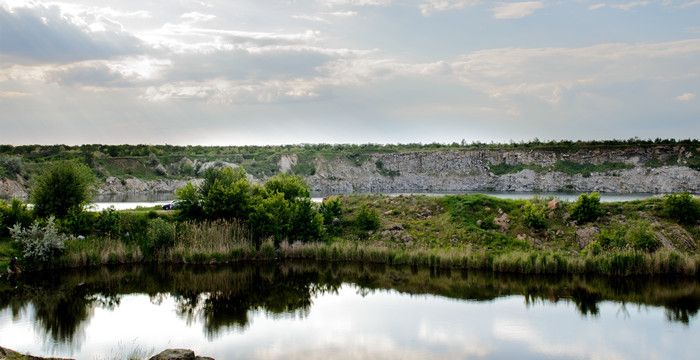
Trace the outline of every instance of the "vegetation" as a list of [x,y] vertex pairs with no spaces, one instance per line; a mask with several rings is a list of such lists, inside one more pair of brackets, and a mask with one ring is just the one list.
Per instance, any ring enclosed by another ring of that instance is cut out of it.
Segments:
[[[310,144],[275,146],[253,146],[223,147],[154,145],[87,145],[77,146],[55,145],[26,145],[20,146],[0,145],[0,176],[13,178],[17,175],[30,179],[47,163],[69,160],[85,164],[101,179],[111,176],[119,178],[135,177],[143,179],[170,178],[186,178],[202,175],[210,163],[234,163],[244,167],[249,173],[258,178],[267,178],[277,173],[279,160],[285,155],[296,155],[298,162],[292,169],[293,174],[304,176],[313,175],[316,171],[314,162],[316,158],[340,159],[359,167],[369,162],[374,154],[447,150],[544,150],[558,153],[592,149],[611,149],[644,148],[658,146],[679,146],[692,152],[694,156],[683,160],[686,165],[695,169],[700,169],[700,157],[697,153],[700,141],[667,139],[643,140],[635,138],[629,140],[585,141],[555,141],[543,142],[536,139],[529,142],[514,142],[503,144],[474,142],[415,144]],[[491,171],[496,174],[514,173],[526,168],[537,171],[554,170],[572,174],[582,174],[586,176],[593,172],[625,169],[631,166],[621,163],[587,164],[559,161],[552,167],[547,169],[529,164],[508,165],[504,163],[491,166]],[[645,165],[652,167],[677,164],[678,158],[652,158]],[[397,176],[398,172],[375,162],[375,166],[380,173],[385,172],[385,176]]]
[[683,193],[679,194],[671,194],[666,196],[664,206],[667,216],[683,224],[693,224],[700,220],[700,201],[693,198],[693,196],[688,193]]
[[[66,244],[61,254],[61,245],[49,246],[50,250],[24,252],[31,246],[17,245],[1,247],[5,262],[9,254],[24,254],[24,265],[32,267],[72,266],[153,261],[197,263],[229,262],[253,259],[304,259],[371,262],[450,268],[481,269],[502,272],[542,273],[596,273],[622,275],[668,273],[698,275],[700,229],[696,220],[677,217],[695,207],[698,201],[688,194],[620,203],[601,203],[598,194],[582,194],[573,205],[554,199],[510,200],[481,195],[417,196],[333,196],[318,204],[311,202],[307,185],[297,175],[276,175],[263,185],[250,183],[242,169],[227,167],[207,169],[201,186],[189,184],[178,191],[177,211],[147,209],[128,211],[72,212],[63,219],[46,222],[18,202],[0,206],[0,221],[14,227],[14,234],[29,234],[41,244]],[[61,241],[46,241],[46,234]]]
[[35,178],[30,192],[31,200],[34,204],[34,212],[40,217],[54,216],[60,219],[66,218],[69,214],[82,212],[83,206],[87,205],[92,198],[92,187],[95,181],[94,175],[86,165],[72,162],[57,162],[48,166]]
[[55,258],[64,250],[65,246],[66,236],[59,233],[53,217],[50,217],[43,226],[37,221],[29,228],[23,228],[17,223],[11,230],[12,239],[19,244],[22,250],[22,255],[26,260],[31,261],[45,262]]
[[588,194],[581,194],[573,205],[572,207],[571,214],[572,219],[582,223],[596,220],[602,213],[602,208],[600,202],[600,194],[596,192]]

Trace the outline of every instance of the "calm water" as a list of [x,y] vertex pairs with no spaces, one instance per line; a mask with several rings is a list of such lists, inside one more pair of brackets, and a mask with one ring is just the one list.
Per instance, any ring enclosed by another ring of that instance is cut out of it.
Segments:
[[700,283],[690,279],[629,279],[586,277],[522,277],[451,271],[439,273],[428,269],[394,268],[379,266],[285,263],[278,265],[245,264],[223,268],[182,267],[161,269],[137,267],[45,274],[12,282],[0,281],[0,345],[36,355],[70,356],[80,359],[124,358],[133,352],[145,356],[169,347],[184,347],[218,359],[436,359],[451,358],[516,359],[698,359],[700,332],[697,316],[700,305]]

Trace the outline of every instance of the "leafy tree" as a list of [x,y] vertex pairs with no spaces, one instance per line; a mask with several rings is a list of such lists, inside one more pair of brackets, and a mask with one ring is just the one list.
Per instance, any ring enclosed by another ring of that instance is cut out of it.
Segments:
[[197,188],[189,181],[185,186],[176,190],[177,205],[177,209],[180,210],[180,216],[184,218],[195,219],[202,218],[204,213],[202,206],[202,197]]
[[573,204],[571,212],[571,217],[575,220],[583,223],[595,220],[602,214],[602,208],[600,202],[600,194],[596,192],[588,194],[582,194],[578,197],[577,202]]
[[65,161],[51,164],[44,168],[40,174],[35,178],[30,191],[31,199],[34,204],[34,210],[37,216],[42,217],[54,216],[57,218],[62,219],[72,212],[79,213],[83,210],[83,206],[89,203],[92,197],[93,186],[96,180],[94,175],[86,165],[74,162]]
[[259,244],[261,239],[268,237],[272,237],[276,245],[288,236],[292,217],[292,210],[288,201],[284,197],[283,193],[275,193],[263,199],[256,204],[250,217],[250,221],[254,231],[256,240],[256,245]]
[[318,240],[323,237],[324,230],[323,226],[324,218],[316,209],[309,198],[298,200],[292,203],[292,214],[289,237],[294,240],[309,241]]
[[308,186],[301,176],[285,174],[279,174],[272,177],[266,182],[264,186],[267,191],[271,193],[279,192],[284,194],[285,199],[290,200],[301,198],[308,198],[310,195],[310,191]]

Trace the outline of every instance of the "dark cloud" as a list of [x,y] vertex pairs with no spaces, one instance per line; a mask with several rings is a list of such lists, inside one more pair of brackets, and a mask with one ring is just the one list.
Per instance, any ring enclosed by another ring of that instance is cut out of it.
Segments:
[[78,25],[62,15],[58,7],[43,7],[39,6],[30,8],[15,8],[11,10],[0,7],[0,52],[6,57],[18,58],[25,61],[47,63],[63,63],[83,60],[98,59],[107,59],[119,56],[140,53],[143,44],[137,39],[126,32],[113,30],[99,31],[91,31],[86,27]]

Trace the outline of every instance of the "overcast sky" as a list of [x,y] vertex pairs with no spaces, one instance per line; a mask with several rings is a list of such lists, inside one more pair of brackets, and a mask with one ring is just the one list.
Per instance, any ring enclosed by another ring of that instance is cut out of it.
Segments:
[[0,143],[161,143],[178,144],[383,143],[475,141],[501,141],[532,139],[654,138],[658,137],[697,138],[700,134],[700,0],[612,1],[572,1],[388,0],[178,0],[162,1],[142,0],[53,2],[0,0]]

